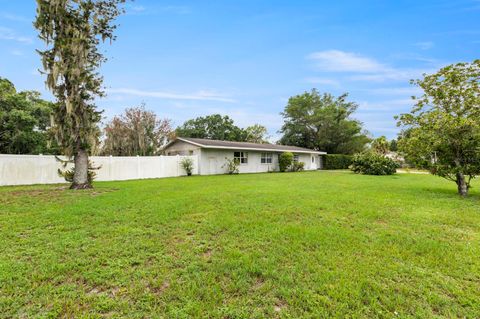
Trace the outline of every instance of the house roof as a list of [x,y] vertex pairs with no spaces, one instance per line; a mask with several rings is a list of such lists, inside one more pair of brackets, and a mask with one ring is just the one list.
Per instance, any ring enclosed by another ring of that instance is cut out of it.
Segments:
[[[218,149],[226,149],[245,150],[260,151],[283,152],[306,153],[322,154],[326,154],[326,152],[318,151],[300,147],[283,145],[271,144],[263,144],[243,142],[239,142],[216,140],[196,138],[190,138],[178,137],[173,142],[177,140],[183,141],[203,148]],[[168,147],[169,145],[165,146]]]

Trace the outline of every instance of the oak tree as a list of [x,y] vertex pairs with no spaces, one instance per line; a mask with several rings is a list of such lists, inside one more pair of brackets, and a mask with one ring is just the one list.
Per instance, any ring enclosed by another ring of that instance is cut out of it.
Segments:
[[219,114],[213,114],[203,117],[199,117],[187,121],[176,129],[176,135],[182,137],[201,138],[217,140],[236,141],[246,141],[247,136],[246,131],[235,125],[233,120],[228,116],[223,116]]
[[335,154],[353,154],[362,151],[370,140],[362,127],[362,123],[352,118],[351,117],[358,107],[356,103],[347,100],[348,95],[344,94],[338,97],[332,95],[327,93],[321,94],[314,88],[312,91],[291,97],[285,109],[281,114],[284,119],[284,123],[280,131],[283,135],[280,140],[280,144],[291,145],[324,151]]

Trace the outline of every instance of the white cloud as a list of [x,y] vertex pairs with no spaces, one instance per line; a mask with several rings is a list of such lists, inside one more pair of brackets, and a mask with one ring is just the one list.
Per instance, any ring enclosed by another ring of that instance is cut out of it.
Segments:
[[359,103],[359,107],[358,109],[359,113],[366,113],[363,111],[373,111],[377,112],[382,111],[399,111],[411,108],[414,103],[412,99],[406,99],[401,99],[389,100],[371,103],[366,101]]
[[[343,79],[350,81],[382,82],[389,81],[406,81],[420,77],[425,73],[430,73],[435,72],[437,65],[430,67],[435,67],[435,69],[428,69],[424,68],[412,69],[396,68],[380,62],[372,58],[360,55],[355,53],[336,50],[328,50],[311,53],[307,58],[314,61],[317,71],[343,73],[350,73]],[[433,63],[433,60],[428,61]]]
[[407,95],[411,96],[414,95],[418,95],[422,92],[420,88],[412,86],[413,87],[399,87],[383,88],[367,89],[365,90],[372,94],[383,95]]
[[26,17],[13,14],[6,12],[0,12],[0,18],[13,21],[22,22],[32,22],[32,19],[26,18]]
[[146,10],[147,9],[143,6],[139,5],[140,6],[133,6],[132,9],[133,11],[138,12],[142,12]]
[[422,50],[427,50],[431,49],[434,45],[435,44],[431,41],[426,41],[422,42],[418,42],[414,44],[416,46]]
[[216,101],[232,103],[237,101],[229,97],[215,92],[202,90],[195,93],[189,94],[182,94],[160,91],[147,91],[135,89],[127,88],[118,88],[116,89],[111,89],[107,90],[107,93],[114,94],[118,94],[131,95],[143,97],[150,97],[163,99],[178,100],[195,100]]
[[187,6],[176,6],[170,5],[172,6],[166,6],[158,8],[159,11],[170,12],[170,13],[181,14],[187,14],[191,13],[191,8]]
[[10,53],[15,56],[22,56],[24,55],[23,51],[15,49],[13,50],[11,50]]
[[147,8],[141,5],[126,5],[127,14],[134,15],[143,15],[162,14],[166,13],[171,14],[183,15],[191,13],[191,8],[188,6],[178,6],[174,5],[160,6],[156,6],[152,5]]
[[430,69],[396,69],[392,68],[375,74],[367,74],[353,75],[349,77],[350,80],[355,81],[381,82],[390,81],[407,81],[413,79],[419,78],[425,73],[432,73],[436,71],[434,69],[428,70]]
[[359,55],[355,53],[336,50],[328,50],[311,53],[307,58],[313,60],[317,68],[324,71],[341,72],[356,72],[367,73],[384,72],[389,68],[373,59]]
[[308,83],[335,87],[340,87],[340,82],[336,80],[328,78],[313,77],[309,77],[304,80]]
[[402,52],[404,53],[396,53],[389,56],[397,60],[410,60],[417,61],[433,65],[437,65],[442,63],[442,61],[438,59],[429,57],[426,57],[417,53],[411,53],[413,52],[408,53]]
[[27,44],[31,44],[33,41],[32,39],[28,37],[18,36],[12,29],[3,27],[0,27],[0,39],[6,40],[10,40],[18,42]]

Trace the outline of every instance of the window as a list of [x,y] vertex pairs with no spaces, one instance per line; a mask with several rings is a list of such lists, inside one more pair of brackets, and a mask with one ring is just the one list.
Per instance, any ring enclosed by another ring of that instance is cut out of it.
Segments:
[[194,151],[193,150],[189,150],[189,155],[193,155],[194,153]]
[[299,155],[297,154],[295,154],[293,160],[295,162],[299,162]]
[[273,157],[272,153],[261,153],[261,163],[264,164],[271,164],[272,162]]
[[241,164],[248,164],[248,152],[234,152],[234,160],[239,160],[237,161]]
[[315,163],[315,156],[312,156],[311,158],[311,162],[314,163]]

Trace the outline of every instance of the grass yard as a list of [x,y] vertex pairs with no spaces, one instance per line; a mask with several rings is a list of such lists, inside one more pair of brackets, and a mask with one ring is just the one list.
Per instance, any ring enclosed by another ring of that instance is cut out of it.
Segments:
[[402,174],[387,177],[361,176],[346,172],[305,172],[299,173],[210,176],[117,182],[99,182],[93,191],[70,191],[58,186],[0,187],[0,317],[151,318],[244,318],[401,317],[456,317],[479,318],[480,312],[480,183],[475,183],[469,199],[461,199],[456,194],[455,184],[436,177],[419,174]]

